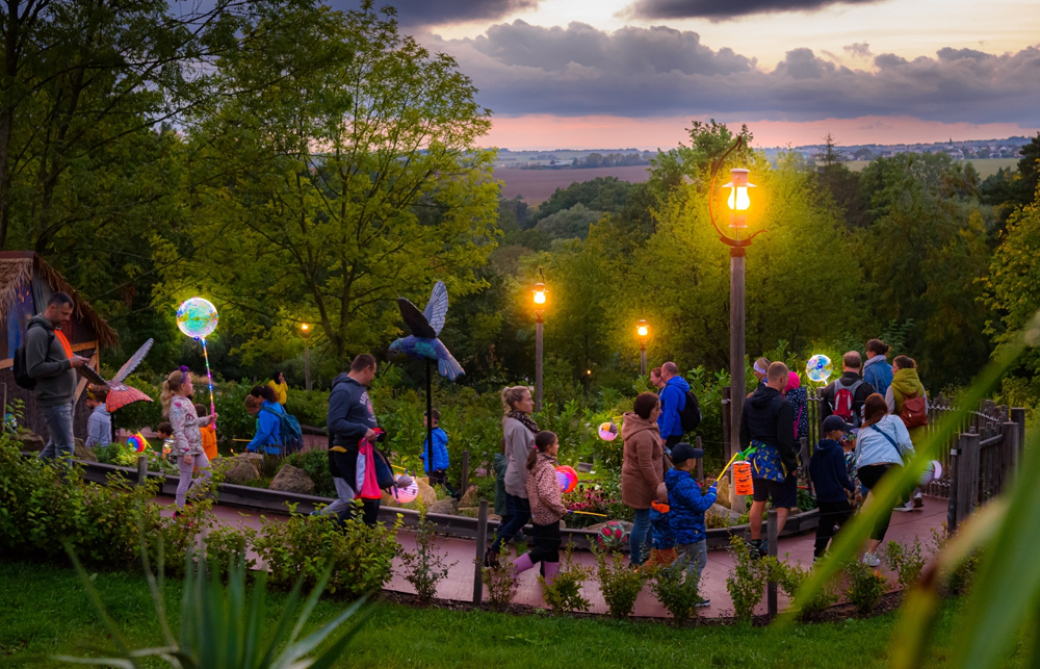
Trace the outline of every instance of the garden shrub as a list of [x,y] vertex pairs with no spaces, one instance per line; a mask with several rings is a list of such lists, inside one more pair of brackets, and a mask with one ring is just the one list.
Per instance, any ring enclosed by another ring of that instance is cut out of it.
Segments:
[[915,537],[912,543],[902,543],[890,540],[885,548],[884,554],[885,560],[889,567],[897,573],[897,582],[904,591],[912,587],[918,580],[925,564],[920,541]]
[[487,599],[492,609],[501,612],[507,609],[518,589],[518,581],[513,575],[514,562],[511,554],[507,551],[503,551],[499,556],[499,567],[487,567],[481,566],[482,581],[487,592]]
[[604,551],[593,546],[593,550],[597,560],[597,574],[601,592],[608,607],[608,613],[613,617],[619,619],[629,616],[632,612],[636,600],[643,587],[646,577],[644,573],[630,569],[623,554],[619,552]]
[[252,527],[238,527],[229,525],[212,528],[205,538],[205,553],[208,563],[223,573],[227,573],[234,567],[242,564],[247,571],[256,569],[256,561],[248,556],[249,550],[255,544],[257,533]]
[[[812,574],[812,569],[802,569],[799,565],[788,564],[778,561],[772,567],[776,570],[772,576],[782,591],[793,600],[804,583]],[[799,612],[803,618],[810,618],[819,614],[837,602],[839,598],[838,586],[836,582],[832,580],[824,584],[816,595],[802,606]]]
[[305,452],[292,454],[285,459],[284,463],[302,469],[315,484],[313,495],[332,498],[337,497],[333,480],[328,464],[328,452],[324,450],[314,450]]
[[848,601],[854,605],[860,614],[866,614],[870,613],[883,596],[887,586],[887,578],[873,568],[863,564],[861,560],[857,559],[846,564],[844,569],[848,582],[845,594]]
[[400,548],[395,536],[403,521],[400,514],[392,528],[380,524],[375,527],[367,527],[358,515],[347,520],[340,527],[338,519],[332,514],[309,516],[294,514],[284,522],[263,520],[263,527],[255,541],[255,551],[270,571],[269,583],[284,587],[292,587],[302,576],[305,587],[313,587],[330,564],[333,571],[327,590],[353,599],[382,588],[393,575],[393,560]]
[[[954,595],[961,595],[967,593],[970,589],[971,583],[980,560],[980,551],[973,551],[949,577],[945,586],[945,590]],[[931,528],[931,542],[934,555],[939,555],[944,549],[949,540],[946,523],[943,524],[941,529]]]
[[654,581],[651,586],[651,590],[655,596],[672,616],[675,626],[682,626],[688,619],[697,615],[696,605],[702,601],[699,591],[697,579],[686,578],[686,571],[681,563],[674,561],[671,565],[656,568],[652,574]]
[[726,582],[727,589],[734,605],[734,614],[737,619],[747,621],[753,617],[755,608],[762,600],[772,564],[776,559],[767,557],[752,559],[749,552],[749,546],[740,536],[732,536],[730,543],[730,549],[735,561],[733,569]]
[[569,611],[589,611],[590,601],[581,595],[581,588],[583,583],[594,574],[592,569],[574,563],[572,554],[573,550],[573,544],[569,543],[565,552],[564,559],[556,576],[551,584],[546,583],[544,577],[539,576],[543,598],[552,611],[557,614]]
[[438,582],[447,577],[449,568],[455,564],[445,565],[441,554],[437,553],[435,544],[436,528],[434,524],[428,521],[425,507],[421,507],[418,523],[415,530],[416,553],[402,553],[402,560],[407,571],[404,578],[414,587],[421,602],[428,603],[436,594]]

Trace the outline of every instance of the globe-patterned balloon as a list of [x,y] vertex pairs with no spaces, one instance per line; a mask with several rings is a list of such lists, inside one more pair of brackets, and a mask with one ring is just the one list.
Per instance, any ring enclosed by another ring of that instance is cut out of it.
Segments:
[[601,424],[598,429],[598,434],[601,439],[608,441],[613,441],[618,435],[618,427],[612,420]]
[[204,298],[194,297],[183,302],[178,308],[176,317],[178,327],[185,335],[197,339],[205,339],[216,329],[218,322],[218,314],[214,305]]
[[404,504],[410,503],[416,499],[418,495],[418,485],[410,476],[403,475],[398,478],[395,486],[390,491],[391,496],[399,503]]
[[806,368],[807,375],[811,381],[818,383],[826,383],[833,371],[832,366],[832,362],[828,356],[821,354],[816,354],[811,357],[808,362]]
[[628,531],[620,521],[615,520],[611,520],[604,525],[596,536],[597,542],[601,549],[610,550],[620,550],[624,545],[628,538]]

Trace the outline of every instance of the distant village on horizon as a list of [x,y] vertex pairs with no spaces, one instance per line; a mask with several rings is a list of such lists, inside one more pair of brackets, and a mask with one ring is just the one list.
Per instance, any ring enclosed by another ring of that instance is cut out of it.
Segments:
[[[954,140],[932,143],[832,145],[831,150],[839,162],[868,162],[877,158],[889,157],[905,153],[924,154],[944,153],[955,160],[1019,159],[1021,147],[1029,143],[1031,138],[1023,136],[1014,136],[1004,139]],[[632,148],[587,150],[559,149],[548,151],[513,151],[503,148],[499,150],[495,168],[548,169],[579,169],[647,165],[658,152]],[[827,143],[792,147],[759,147],[772,162],[783,152],[796,152],[807,160],[820,161],[827,152]]]

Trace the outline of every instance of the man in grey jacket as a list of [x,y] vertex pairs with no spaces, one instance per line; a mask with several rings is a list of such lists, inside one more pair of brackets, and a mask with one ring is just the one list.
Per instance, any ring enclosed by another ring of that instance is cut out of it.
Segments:
[[55,458],[62,455],[73,456],[74,449],[73,421],[77,375],[74,369],[82,366],[89,361],[85,358],[72,354],[70,344],[60,328],[71,320],[74,305],[70,296],[59,291],[51,297],[44,313],[33,317],[28,323],[25,338],[25,356],[27,373],[36,381],[34,393],[37,405],[42,409],[50,437],[48,443],[40,454],[40,458]]

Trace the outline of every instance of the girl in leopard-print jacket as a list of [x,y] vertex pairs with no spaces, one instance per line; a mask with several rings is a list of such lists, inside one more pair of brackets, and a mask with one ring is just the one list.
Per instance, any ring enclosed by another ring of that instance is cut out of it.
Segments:
[[531,550],[517,559],[514,568],[515,576],[541,562],[543,575],[547,583],[551,582],[557,573],[559,564],[559,549],[561,545],[560,519],[570,511],[563,505],[561,489],[556,475],[557,455],[559,444],[556,434],[543,430],[535,436],[536,449],[529,454],[526,465],[528,470],[526,486],[531,509],[533,528],[531,532]]

